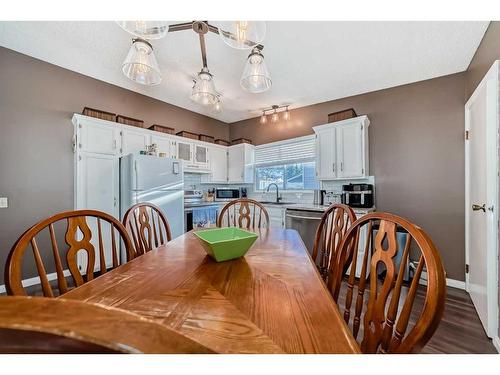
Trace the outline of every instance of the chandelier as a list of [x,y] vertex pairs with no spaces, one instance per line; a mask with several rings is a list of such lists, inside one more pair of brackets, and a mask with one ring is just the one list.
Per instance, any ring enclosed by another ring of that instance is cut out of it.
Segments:
[[221,96],[215,88],[214,77],[208,67],[205,40],[205,34],[211,32],[219,35],[224,42],[232,48],[250,50],[240,81],[241,88],[251,93],[261,93],[270,89],[272,85],[271,78],[264,59],[262,42],[266,32],[266,23],[262,21],[234,21],[218,22],[216,26],[204,21],[195,21],[171,25],[167,25],[164,21],[116,21],[120,26],[135,37],[132,41],[132,45],[122,66],[122,70],[125,76],[136,83],[151,86],[160,84],[162,80],[161,73],[154,54],[152,45],[148,40],[161,39],[171,32],[191,30],[198,34],[199,38],[202,61],[202,68],[196,75],[192,86],[191,99],[199,105],[211,107],[214,111],[218,112],[222,111],[222,103]]

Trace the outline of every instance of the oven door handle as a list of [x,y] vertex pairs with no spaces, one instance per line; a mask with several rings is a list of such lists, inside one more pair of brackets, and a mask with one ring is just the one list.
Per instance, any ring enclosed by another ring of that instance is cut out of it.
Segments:
[[299,219],[312,220],[320,220],[323,218],[321,217],[312,217],[304,216],[294,215],[286,214],[286,217]]

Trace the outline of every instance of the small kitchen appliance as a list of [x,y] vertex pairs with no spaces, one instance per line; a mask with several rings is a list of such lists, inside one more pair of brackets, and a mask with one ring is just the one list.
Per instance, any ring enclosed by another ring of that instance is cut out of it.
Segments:
[[374,198],[373,185],[369,184],[352,184],[343,185],[342,196],[342,203],[356,208],[370,208],[374,206]]
[[215,195],[215,200],[218,201],[230,201],[235,199],[239,199],[241,196],[241,192],[239,188],[216,188]]

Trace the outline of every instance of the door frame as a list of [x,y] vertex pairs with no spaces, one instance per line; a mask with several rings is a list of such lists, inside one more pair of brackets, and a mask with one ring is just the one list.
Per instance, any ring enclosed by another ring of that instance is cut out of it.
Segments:
[[[498,219],[499,167],[499,59],[494,63],[480,83],[465,105],[465,132],[469,131],[472,138],[474,134],[470,127],[470,108],[477,96],[479,91],[486,87],[487,92],[486,99],[487,106],[486,125],[486,138],[487,156],[486,165],[487,189],[486,207],[494,209],[487,209],[487,282],[488,322],[485,330],[488,336],[493,338],[498,336],[498,319],[499,315],[498,300],[498,269],[499,223]],[[470,256],[470,209],[471,205],[469,188],[470,176],[469,164],[470,152],[469,142],[465,141],[465,252],[466,264],[469,264]],[[465,281],[466,291],[469,292],[469,274],[465,272]]]

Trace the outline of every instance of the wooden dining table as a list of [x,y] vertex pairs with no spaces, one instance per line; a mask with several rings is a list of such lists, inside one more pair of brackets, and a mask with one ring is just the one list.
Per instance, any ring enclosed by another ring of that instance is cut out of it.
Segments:
[[135,313],[160,323],[182,335],[218,353],[360,353],[359,348],[310,257],[298,233],[289,229],[265,229],[255,232],[260,236],[243,258],[218,263],[207,256],[197,237],[190,232],[115,269],[59,297],[111,306]]

